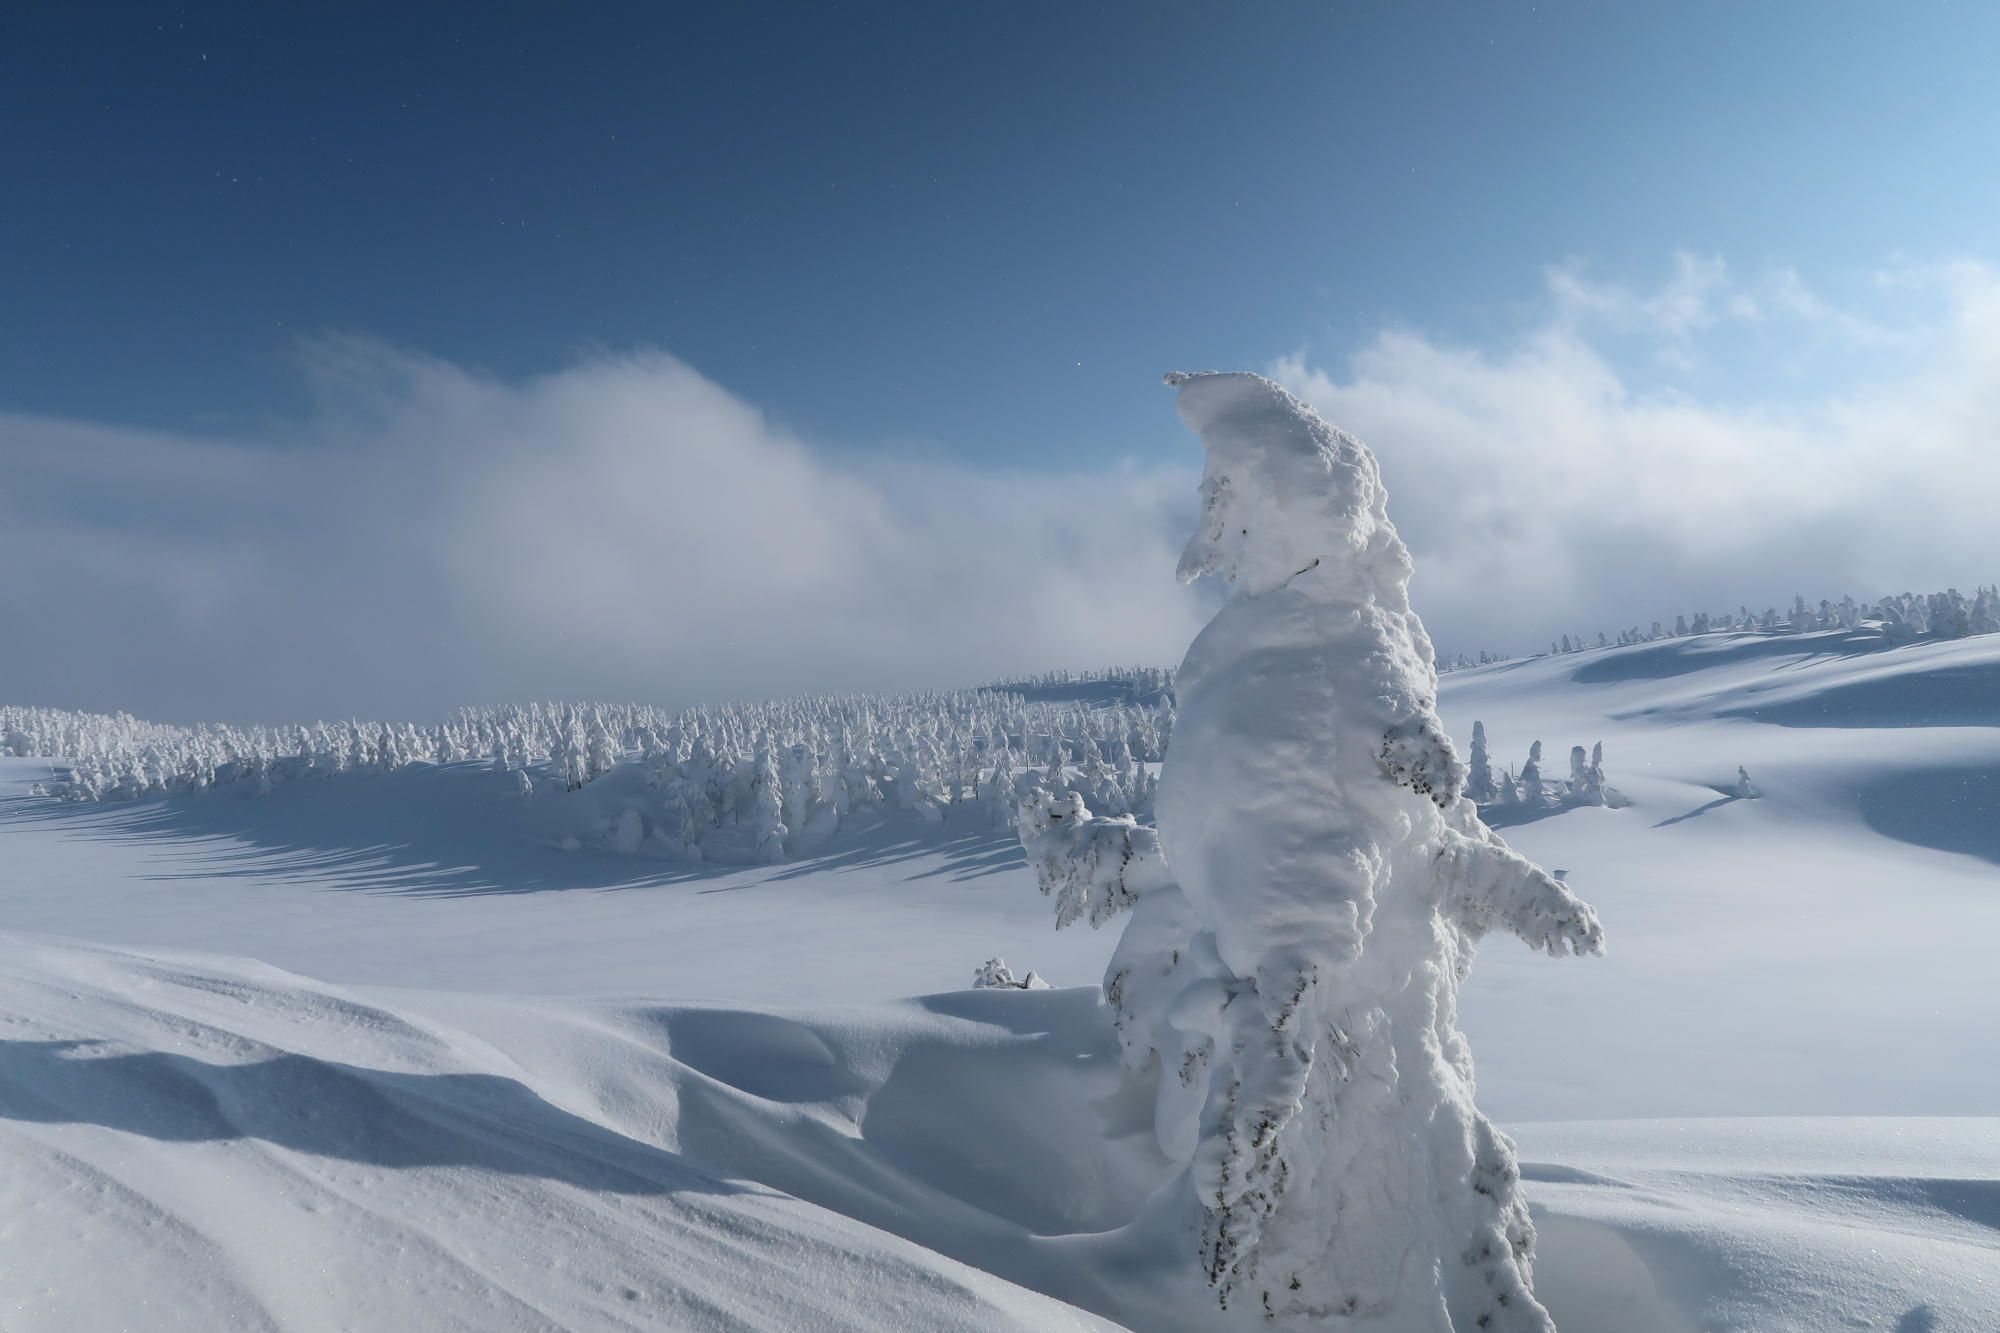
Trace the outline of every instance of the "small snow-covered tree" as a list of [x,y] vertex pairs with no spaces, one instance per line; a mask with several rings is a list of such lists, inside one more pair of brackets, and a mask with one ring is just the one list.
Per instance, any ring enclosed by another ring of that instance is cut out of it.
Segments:
[[1528,760],[1523,764],[1518,780],[1518,785],[1521,802],[1531,808],[1541,808],[1547,805],[1547,794],[1541,772],[1542,742],[1538,740],[1532,742]]
[[1602,937],[1590,907],[1487,830],[1462,792],[1466,777],[1437,716],[1433,649],[1406,596],[1411,562],[1391,523],[1374,456],[1274,383],[1252,374],[1176,375],[1182,415],[1207,444],[1202,521],[1180,564],[1183,579],[1214,573],[1231,585],[1226,602],[1191,647],[1176,677],[1178,713],[1157,796],[1158,838],[1124,820],[1094,819],[1076,796],[1044,792],[1022,815],[1022,835],[1066,919],[1096,919],[1133,902],[1105,987],[1129,1069],[1157,1069],[1155,1128],[1161,1151],[1186,1164],[1182,1186],[1153,1194],[1145,1234],[1194,1236],[1192,1281],[1206,1282],[1226,1311],[1279,1328],[1356,1327],[1546,1333],[1553,1327],[1530,1287],[1533,1235],[1510,1143],[1473,1107],[1470,1054],[1455,1025],[1456,992],[1481,935],[1503,928],[1552,953],[1599,951]]
[[594,781],[610,772],[619,762],[621,748],[620,741],[600,709],[593,706],[590,710],[586,731],[587,740],[584,779],[586,783]]
[[754,838],[757,860],[769,864],[781,863],[787,859],[784,843],[788,830],[783,818],[781,773],[768,732],[760,737],[753,762],[748,821]]
[[1044,780],[1048,789],[1053,792],[1060,792],[1067,789],[1068,783],[1065,773],[1064,748],[1059,737],[1052,736],[1049,748],[1049,760]]
[[1498,793],[1492,773],[1484,723],[1475,720],[1470,748],[1468,775],[1465,793],[1472,800],[1482,803],[1494,801]]
[[788,831],[788,836],[795,836],[805,829],[814,812],[817,784],[811,752],[803,743],[786,747],[780,775],[782,798],[781,818]]
[[982,783],[980,795],[981,804],[985,807],[989,823],[995,828],[1010,828],[1014,826],[1018,812],[1020,798],[1014,787],[1015,760],[1010,751],[1003,747],[993,754],[992,766]]
[[1565,796],[1568,803],[1579,805],[1597,805],[1603,802],[1590,779],[1587,753],[1581,745],[1575,745],[1570,752],[1570,774],[1566,788]]
[[590,780],[590,754],[588,740],[580,719],[572,712],[562,732],[560,752],[555,756],[567,790],[578,790]]
[[1622,806],[1627,803],[1623,796],[1606,786],[1602,765],[1602,742],[1596,742],[1587,759],[1583,746],[1572,746],[1570,757],[1570,775],[1565,788],[1564,799],[1567,804],[1582,806]]
[[1969,631],[1974,634],[1985,634],[2000,631],[2000,600],[1993,587],[1978,587],[1970,612]]
[[1603,769],[1603,742],[1599,741],[1593,744],[1587,776],[1601,803],[1620,809],[1629,803],[1623,795],[1606,785]]

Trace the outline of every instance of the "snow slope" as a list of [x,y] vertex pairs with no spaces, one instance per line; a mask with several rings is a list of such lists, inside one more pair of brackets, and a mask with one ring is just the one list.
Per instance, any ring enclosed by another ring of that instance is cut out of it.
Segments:
[[[490,798],[483,768],[416,768],[244,801],[224,793],[123,806],[61,806],[24,796],[37,764],[0,760],[0,1125],[0,1327],[1039,1328],[1197,1328],[1211,1307],[1157,1289],[1113,1228],[1162,1176],[1150,1139],[1150,1094],[1123,1077],[1090,990],[954,992],[994,952],[1068,987],[1093,984],[1113,941],[1080,927],[1057,936],[1018,851],[966,811],[939,827],[890,820],[850,830],[809,863],[701,873],[556,845],[564,810]],[[1542,1237],[1536,1287],[1564,1330],[1877,1330],[1986,1333],[2000,1327],[2000,1121],[2000,986],[1989,960],[2000,917],[2000,721],[1979,682],[2000,679],[2000,641],[1982,638],[1885,650],[1863,635],[1714,636],[1453,672],[1440,711],[1461,740],[1483,719],[1497,765],[1599,739],[1628,809],[1574,809],[1502,828],[1510,842],[1573,880],[1604,916],[1611,954],[1558,968],[1501,939],[1486,946],[1461,998],[1486,1111],[1514,1127]],[[1727,797],[1741,763],[1764,795]]]
[[[1602,965],[1548,970],[1508,948],[1483,950],[1461,1014],[1480,1066],[1482,1104],[1501,1119],[1807,1115],[1992,1114],[2000,1107],[2000,975],[1992,963],[2000,929],[2000,729],[1991,705],[1976,693],[1941,684],[1980,673],[2000,684],[2000,637],[1882,649],[1871,636],[1834,633],[1791,637],[1718,635],[1473,669],[1445,677],[1440,710],[1456,736],[1485,720],[1496,761],[1518,762],[1536,738],[1558,749],[1604,740],[1608,780],[1635,802],[1629,809],[1579,808],[1500,829],[1512,844],[1550,868],[1563,868],[1598,907],[1614,946]],[[1751,801],[1729,796],[1741,764],[1764,795]],[[1758,722],[1751,711],[1779,709],[1787,721]],[[1559,1020],[1571,1043],[1541,1040]]]

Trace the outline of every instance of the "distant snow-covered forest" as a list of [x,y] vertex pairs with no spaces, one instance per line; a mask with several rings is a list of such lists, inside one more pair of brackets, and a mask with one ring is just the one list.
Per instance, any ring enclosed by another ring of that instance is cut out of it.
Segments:
[[[2000,588],[1980,586],[1970,600],[1954,588],[1926,595],[1907,593],[1888,595],[1871,604],[1844,595],[1837,603],[1822,598],[1814,607],[1800,593],[1787,613],[1771,605],[1759,614],[1742,604],[1736,612],[1698,612],[1691,617],[1677,614],[1671,627],[1656,619],[1647,630],[1636,625],[1611,633],[1600,631],[1593,636],[1563,634],[1549,645],[1548,654],[1570,653],[1717,632],[1803,633],[1820,630],[1855,629],[1868,622],[1878,623],[1891,642],[1907,642],[1922,638],[1958,638],[2000,631]],[[1512,659],[1508,654],[1481,652],[1475,658],[1462,653],[1437,658],[1438,671],[1448,672]]]
[[43,794],[72,801],[139,799],[244,784],[261,797],[282,785],[431,764],[483,763],[514,776],[513,790],[523,797],[582,789],[624,766],[644,770],[645,813],[618,814],[604,840],[612,849],[693,860],[778,861],[825,840],[854,809],[873,805],[935,819],[951,806],[983,799],[998,823],[1010,822],[1016,801],[1012,777],[1029,766],[1046,767],[1087,792],[1096,809],[1142,808],[1150,796],[1149,765],[1162,759],[1172,731],[1171,673],[1150,667],[1077,674],[1057,673],[979,690],[902,696],[813,696],[759,703],[695,707],[676,714],[643,705],[548,703],[462,711],[440,724],[344,721],[284,727],[168,726],[131,717],[0,706],[0,753],[53,760]]
[[[42,793],[70,801],[142,799],[242,784],[261,797],[286,784],[428,764],[484,763],[513,776],[511,789],[523,797],[582,789],[624,765],[644,769],[645,814],[616,820],[602,838],[611,850],[738,863],[781,860],[821,843],[856,809],[874,806],[931,818],[968,801],[984,802],[996,823],[1011,824],[1018,802],[1015,775],[1041,767],[1049,791],[1077,791],[1092,811],[1146,814],[1153,780],[1145,766],[1162,760],[1174,725],[1174,671],[1165,667],[1129,666],[1079,672],[1057,671],[997,682],[972,690],[896,696],[810,696],[758,703],[699,706],[676,713],[636,704],[550,703],[463,710],[443,722],[323,721],[294,726],[166,725],[130,717],[28,707],[0,707],[0,753],[52,760]],[[1701,613],[1594,637],[1562,635],[1549,649],[1557,654],[1717,632],[1799,633],[1873,625],[1892,643],[2000,632],[2000,590],[1982,585],[1969,600],[1954,589],[1927,595],[1904,593],[1871,602],[1794,599],[1792,611]],[[1475,787],[1483,805],[1598,804],[1602,769],[1573,751],[1571,780],[1541,787],[1538,762]],[[1438,659],[1440,672],[1508,659],[1503,654]]]

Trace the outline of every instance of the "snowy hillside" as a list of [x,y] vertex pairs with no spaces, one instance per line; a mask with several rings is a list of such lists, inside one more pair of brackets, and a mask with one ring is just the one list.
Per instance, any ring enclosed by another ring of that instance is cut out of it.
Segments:
[[[523,800],[516,771],[486,759],[398,764],[317,782],[233,783],[190,794],[90,803],[29,794],[54,777],[48,758],[0,758],[0,891],[6,930],[0,1189],[8,1193],[0,1304],[5,1327],[814,1328],[1209,1328],[1213,1310],[1152,1273],[1120,1227],[1169,1172],[1152,1143],[1152,1092],[1124,1073],[1095,991],[1114,938],[1080,924],[1058,934],[1016,842],[970,784],[928,813],[885,799],[851,808],[836,831],[782,863],[732,866],[618,850],[618,817],[664,799],[639,752],[577,791],[556,780]],[[1554,966],[1505,938],[1488,941],[1460,997],[1484,1109],[1515,1133],[1540,1236],[1535,1288],[1567,1333],[1858,1328],[1923,1333],[2000,1328],[2000,1119],[2000,976],[1989,962],[2000,927],[2000,638],[1893,646],[1866,630],[1793,635],[1715,634],[1461,670],[1444,679],[1439,708],[1461,748],[1481,721],[1496,770],[1517,772],[1537,740],[1557,781],[1570,746],[1604,742],[1604,777],[1630,804],[1489,810],[1509,842],[1574,883],[1605,920],[1609,955]],[[995,954],[1068,990],[971,990],[974,968]],[[1049,682],[1046,707],[1152,706]]]

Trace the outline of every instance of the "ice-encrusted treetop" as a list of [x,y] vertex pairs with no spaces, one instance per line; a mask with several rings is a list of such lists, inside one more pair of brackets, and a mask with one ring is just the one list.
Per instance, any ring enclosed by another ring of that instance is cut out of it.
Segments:
[[1314,592],[1324,598],[1369,598],[1397,610],[1406,609],[1410,559],[1387,516],[1387,497],[1374,456],[1356,439],[1325,421],[1287,390],[1262,376],[1245,372],[1171,373],[1164,380],[1179,389],[1178,412],[1207,445],[1200,526],[1183,553],[1178,572],[1183,583],[1214,572],[1242,596],[1259,597],[1306,573],[1325,569],[1336,577],[1314,580]]

